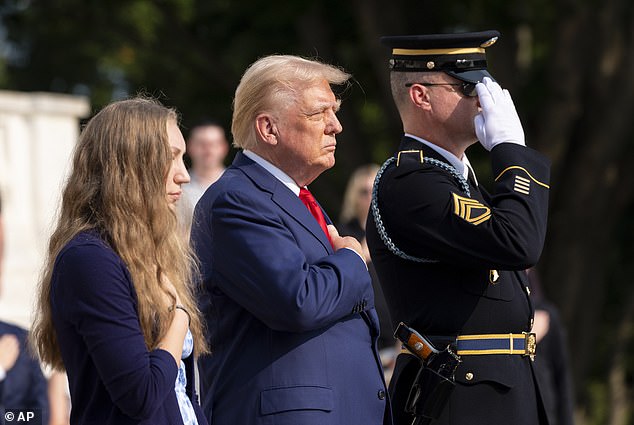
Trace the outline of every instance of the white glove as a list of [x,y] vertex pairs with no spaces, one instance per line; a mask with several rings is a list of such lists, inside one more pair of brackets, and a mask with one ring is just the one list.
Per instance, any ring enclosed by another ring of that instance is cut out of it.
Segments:
[[503,90],[500,85],[489,78],[485,77],[482,83],[478,83],[476,87],[481,108],[481,112],[474,117],[475,132],[478,139],[484,148],[488,151],[500,143],[514,143],[525,146],[525,139],[522,126],[509,92],[505,89]]

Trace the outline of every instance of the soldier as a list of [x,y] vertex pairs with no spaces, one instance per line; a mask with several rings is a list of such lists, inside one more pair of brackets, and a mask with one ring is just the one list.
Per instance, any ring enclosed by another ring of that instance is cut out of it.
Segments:
[[[395,325],[402,322],[426,337],[438,349],[457,354],[458,364],[448,375],[451,389],[425,381],[420,359],[406,350],[399,356],[390,386],[395,424],[427,423],[438,424],[498,424],[533,425],[546,422],[531,359],[534,355],[533,312],[525,269],[535,264],[540,256],[545,237],[549,183],[549,161],[541,154],[525,146],[524,133],[510,94],[494,81],[486,68],[485,48],[491,46],[499,37],[497,30],[475,33],[384,37],[381,42],[391,48],[391,90],[405,130],[398,153],[384,164],[376,178],[367,229],[367,241]],[[464,151],[478,141],[489,151],[495,180],[493,195],[480,187]]]

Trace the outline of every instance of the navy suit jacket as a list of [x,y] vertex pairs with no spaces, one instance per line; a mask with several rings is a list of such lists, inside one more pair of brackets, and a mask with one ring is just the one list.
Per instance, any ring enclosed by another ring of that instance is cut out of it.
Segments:
[[20,353],[13,367],[7,371],[5,379],[0,382],[0,412],[4,418],[4,409],[39,409],[42,419],[42,423],[46,423],[48,416],[48,405],[47,382],[42,373],[39,362],[32,356],[28,350],[27,339],[27,331],[17,326],[0,321],[0,336],[7,334],[13,334],[18,338],[20,345]]
[[371,279],[363,262],[353,250],[344,249],[334,252],[327,238],[312,215],[295,194],[264,169],[240,152],[231,167],[204,194],[195,209],[192,239],[199,259],[206,293],[201,303],[207,320],[213,354],[201,360],[201,372],[205,386],[202,391],[204,410],[212,425],[259,424],[291,425],[344,424],[375,425],[384,423],[384,413],[391,424],[381,366],[376,347],[378,320],[374,307]]

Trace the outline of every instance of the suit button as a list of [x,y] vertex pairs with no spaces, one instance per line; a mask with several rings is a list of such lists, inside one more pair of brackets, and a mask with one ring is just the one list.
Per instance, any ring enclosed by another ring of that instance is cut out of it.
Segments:
[[467,372],[465,376],[465,379],[469,381],[470,381],[474,378],[474,374],[470,372]]
[[384,400],[386,398],[386,394],[384,390],[382,389],[380,390],[379,390],[377,395],[380,400]]

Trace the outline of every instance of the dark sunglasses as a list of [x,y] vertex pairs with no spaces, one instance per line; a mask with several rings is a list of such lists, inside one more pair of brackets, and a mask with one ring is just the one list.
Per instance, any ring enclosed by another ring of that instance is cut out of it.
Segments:
[[466,82],[458,83],[438,83],[414,82],[405,84],[405,87],[410,87],[415,84],[426,86],[460,86],[460,90],[462,94],[468,97],[476,97],[477,95],[476,87],[477,83],[470,83]]

